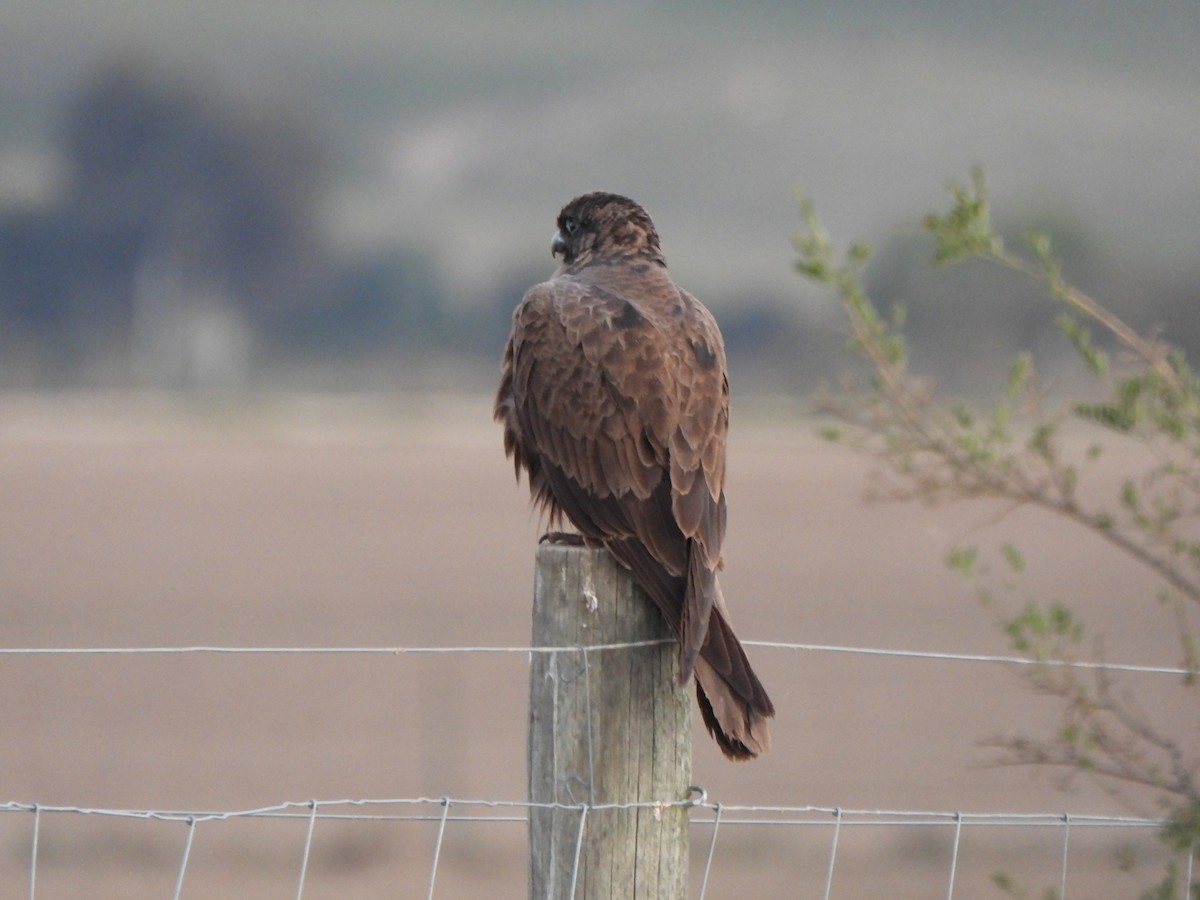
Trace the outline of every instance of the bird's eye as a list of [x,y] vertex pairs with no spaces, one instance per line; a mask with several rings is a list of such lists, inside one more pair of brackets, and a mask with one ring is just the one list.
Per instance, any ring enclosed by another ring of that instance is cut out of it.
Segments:
[[563,230],[569,235],[573,235],[578,230],[579,224],[578,220],[573,217],[565,217],[563,221]]

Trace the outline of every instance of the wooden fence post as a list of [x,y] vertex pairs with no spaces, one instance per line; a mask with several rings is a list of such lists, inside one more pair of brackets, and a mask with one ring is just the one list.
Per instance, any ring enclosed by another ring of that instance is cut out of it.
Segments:
[[[555,802],[569,808],[529,810],[530,867],[529,896],[538,900],[591,900],[609,898],[684,900],[687,896],[688,850],[688,809],[682,806],[595,810],[594,805],[684,801],[688,796],[691,768],[691,700],[689,690],[676,687],[677,643],[671,642],[639,648],[532,654],[528,750],[529,799],[533,803]],[[533,618],[533,646],[573,647],[663,639],[672,637],[658,610],[606,551],[546,543],[538,547]]]

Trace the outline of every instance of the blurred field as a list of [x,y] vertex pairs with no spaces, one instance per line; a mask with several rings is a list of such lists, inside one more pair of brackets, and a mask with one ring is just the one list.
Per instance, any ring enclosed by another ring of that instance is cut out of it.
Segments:
[[[355,400],[273,401],[258,409],[182,411],[149,401],[9,397],[0,402],[0,610],[8,647],[521,645],[527,642],[536,521],[503,453],[485,401],[431,401],[404,409]],[[523,800],[527,663],[524,655],[0,656],[0,801],[110,808],[237,810],[292,800],[423,796]],[[1029,589],[1075,603],[1105,636],[1102,653],[1112,661],[1173,664],[1177,655],[1165,617],[1127,611],[1157,590],[1141,572],[1054,522],[1020,512],[981,532],[996,510],[863,503],[867,462],[815,440],[805,424],[735,420],[730,456],[730,527],[724,588],[743,638],[939,651],[1007,652],[997,629],[940,561],[955,542],[1013,536],[1029,559]],[[835,805],[852,809],[1155,814],[1153,807],[1130,807],[1083,780],[1064,792],[1050,773],[994,766],[981,740],[998,733],[1035,732],[1054,725],[1054,704],[1028,693],[1005,666],[757,649],[750,652],[780,711],[773,754],[751,765],[726,764],[704,735],[697,737],[693,779],[721,804]],[[41,821],[37,897],[170,897],[186,833],[177,824],[46,814]],[[424,896],[437,824],[319,822],[304,897]],[[306,822],[255,820],[198,826],[183,897],[293,897]],[[949,828],[845,828],[839,848],[834,897],[944,897],[951,837]],[[821,896],[828,856],[828,828],[722,827],[709,896]],[[449,825],[436,897],[524,896],[524,825]],[[956,897],[999,896],[988,876],[1004,868],[1037,892],[1058,882],[1060,831],[980,828],[963,833]],[[1133,897],[1151,883],[1159,850],[1149,834],[1071,832],[1070,897]],[[31,814],[0,813],[0,897],[26,896]],[[1136,682],[1149,716],[1184,717],[1184,699],[1171,678]],[[1112,860],[1117,846],[1135,846],[1146,865],[1127,875]],[[693,864],[702,867],[710,831],[696,827]]]

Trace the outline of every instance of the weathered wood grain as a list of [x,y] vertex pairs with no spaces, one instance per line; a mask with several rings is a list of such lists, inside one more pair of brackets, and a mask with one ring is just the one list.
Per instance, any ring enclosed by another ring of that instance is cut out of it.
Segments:
[[[688,690],[675,687],[677,643],[671,640],[648,647],[536,654],[531,662],[529,746],[529,797],[532,802],[564,804],[568,808],[530,811],[530,898],[570,898],[580,900],[600,898],[687,898],[688,810],[679,806],[632,809],[594,809],[595,805],[681,801],[687,797],[691,765],[691,701]],[[533,646],[578,647],[671,638],[658,610],[605,551],[546,543],[538,548],[533,617]]]

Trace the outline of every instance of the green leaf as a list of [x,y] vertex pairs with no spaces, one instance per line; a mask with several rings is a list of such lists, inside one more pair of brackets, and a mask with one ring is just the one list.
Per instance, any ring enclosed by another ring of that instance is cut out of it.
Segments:
[[822,439],[831,443],[836,443],[841,441],[845,437],[844,430],[838,426],[827,426],[820,429],[818,433]]
[[991,222],[983,168],[977,166],[972,171],[972,183],[970,187],[953,182],[948,187],[954,202],[950,211],[945,217],[934,214],[927,215],[923,221],[924,226],[935,238],[935,262],[940,265],[950,264],[972,256],[999,256],[1003,251],[1002,241],[995,233]]
[[1078,484],[1078,471],[1076,467],[1072,465],[1068,465],[1062,468],[1061,474],[1064,491],[1069,495],[1073,493]]
[[829,279],[829,268],[826,260],[808,257],[804,257],[794,263],[796,271],[803,276],[819,283],[827,283]]
[[1194,842],[1200,839],[1200,803],[1192,802],[1174,810],[1170,816],[1169,822],[1163,832],[1163,837],[1170,846],[1179,851],[1188,850]]
[[1095,347],[1092,341],[1090,329],[1070,313],[1062,313],[1056,319],[1057,326],[1069,339],[1082,359],[1097,376],[1103,377],[1108,372],[1108,358],[1106,354]]
[[1035,429],[1030,439],[1029,444],[1030,449],[1034,451],[1044,458],[1050,459],[1054,456],[1052,441],[1057,428],[1052,424],[1040,424]]
[[945,556],[945,563],[948,568],[956,572],[966,579],[972,579],[977,573],[976,569],[978,558],[978,548],[974,546],[953,547]]
[[1003,440],[1008,436],[1008,430],[1011,420],[1011,407],[1004,403],[1000,403],[995,408],[992,415],[994,430],[993,437]]
[[1051,260],[1051,238],[1046,232],[1040,231],[1036,231],[1029,234],[1027,239],[1031,250],[1040,263],[1044,265],[1048,264]]
[[869,244],[857,242],[850,246],[848,253],[848,259],[853,263],[859,266],[865,265],[869,260],[873,253],[873,249]]
[[1123,483],[1120,496],[1122,506],[1131,511],[1136,511],[1140,506],[1140,498],[1133,480],[1126,479]]
[[1077,416],[1118,432],[1125,433],[1131,432],[1137,423],[1132,411],[1125,407],[1108,404],[1090,403],[1078,403],[1074,405],[1073,410]]
[[1025,562],[1022,555],[1015,545],[1007,542],[1001,546],[1001,552],[1012,571],[1018,574],[1022,573],[1025,569]]
[[1011,403],[1015,403],[1025,392],[1032,369],[1032,355],[1028,352],[1023,352],[1015,358],[1011,367],[1006,385],[1006,396]]
[[1020,613],[1004,623],[1003,628],[1017,652],[1028,654],[1039,660],[1048,659],[1064,640],[1077,645],[1083,638],[1083,625],[1068,608],[1059,603],[1054,603],[1044,608],[1030,601]]

